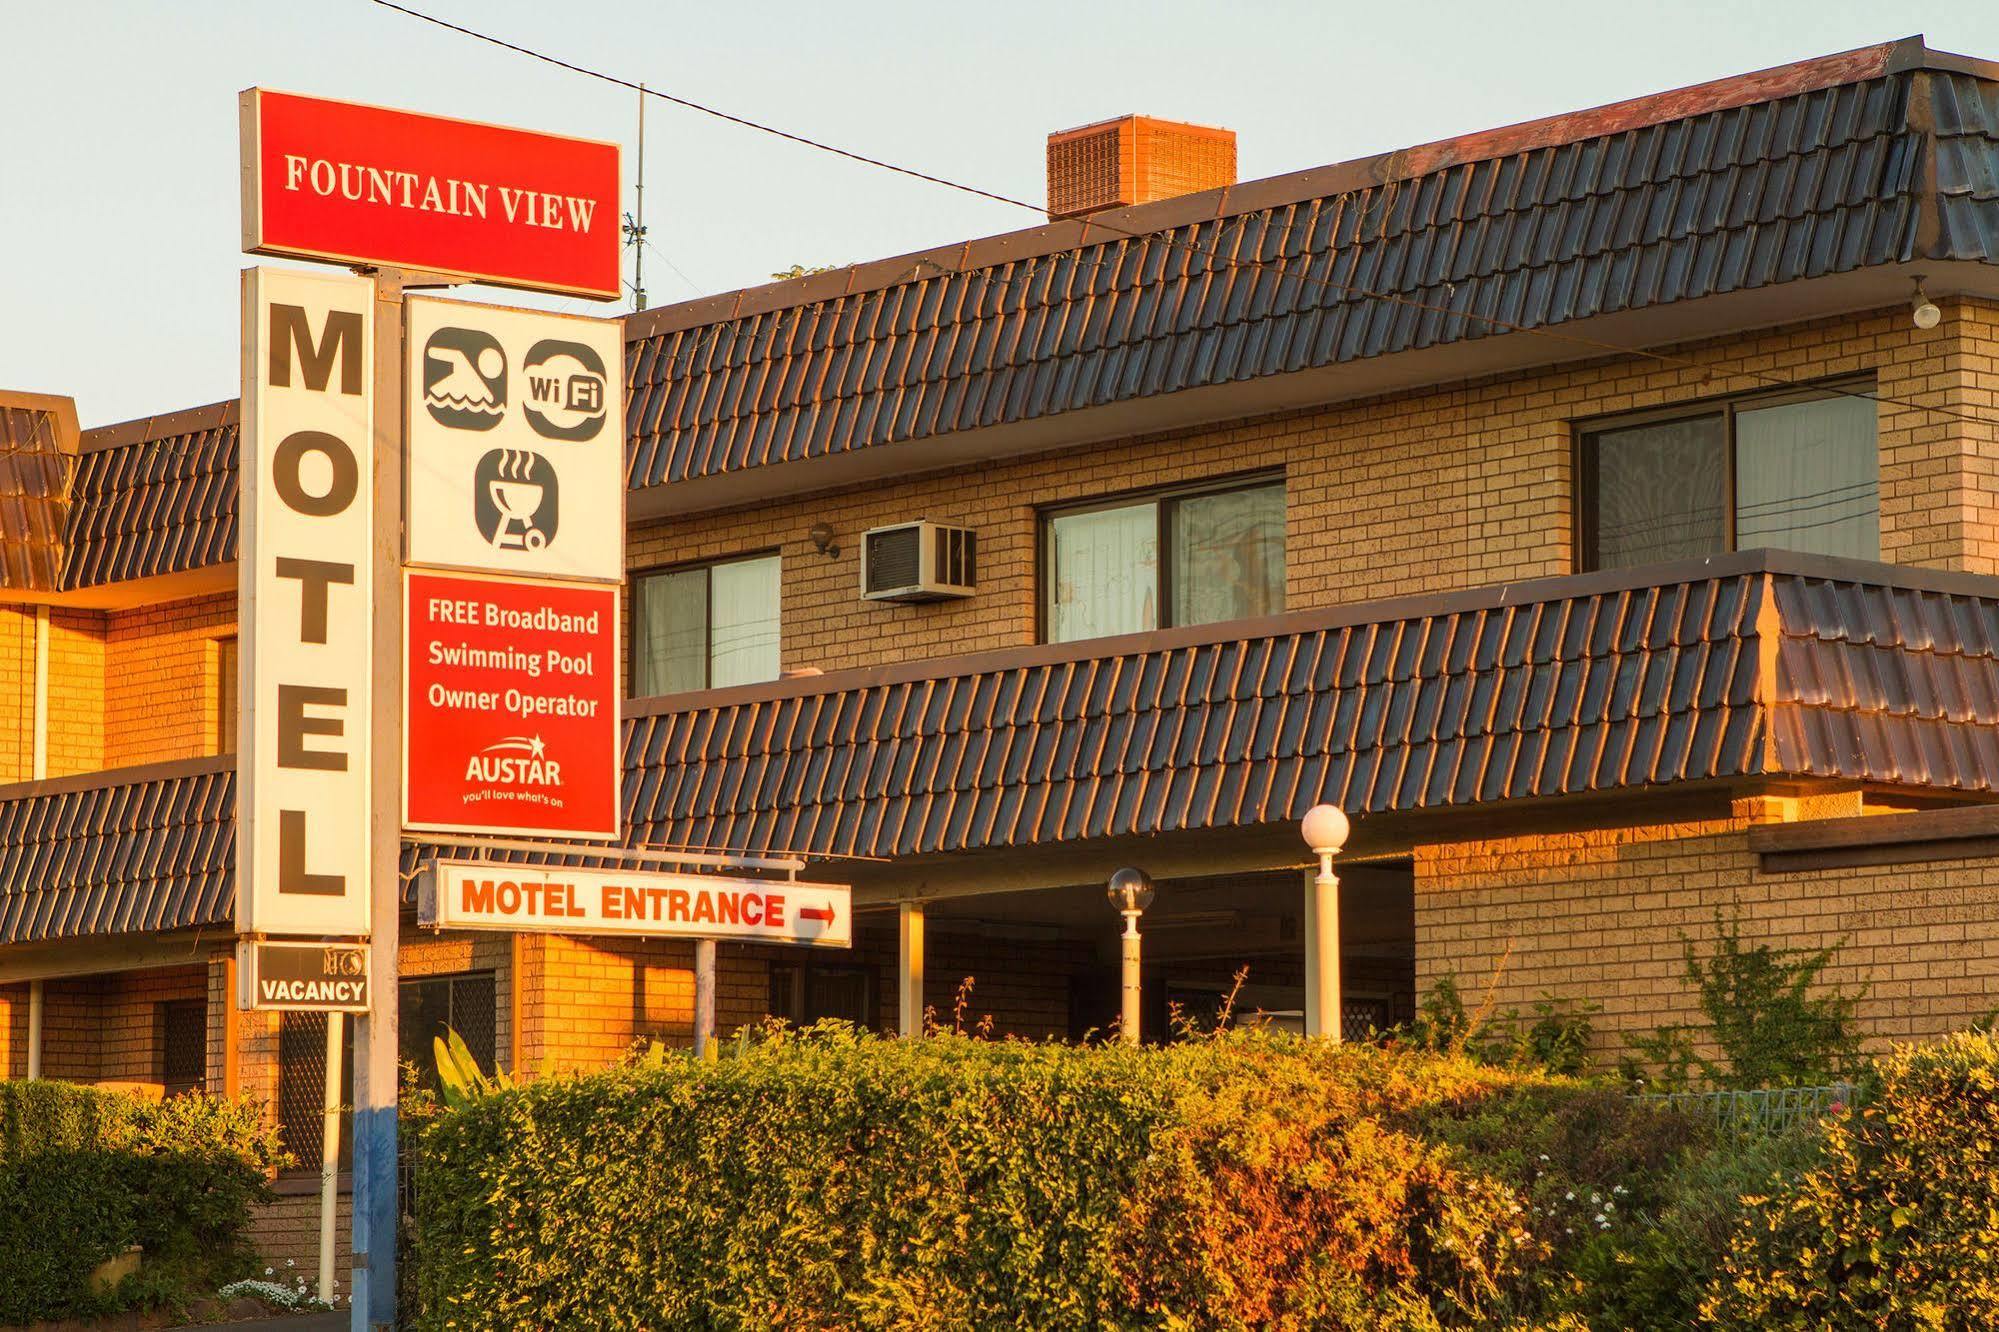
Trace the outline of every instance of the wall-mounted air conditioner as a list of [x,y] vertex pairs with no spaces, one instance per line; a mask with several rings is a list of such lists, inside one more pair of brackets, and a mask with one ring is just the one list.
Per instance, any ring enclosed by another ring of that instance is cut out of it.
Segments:
[[969,596],[975,592],[975,531],[921,520],[870,529],[863,536],[861,567],[861,594],[864,599],[917,602]]

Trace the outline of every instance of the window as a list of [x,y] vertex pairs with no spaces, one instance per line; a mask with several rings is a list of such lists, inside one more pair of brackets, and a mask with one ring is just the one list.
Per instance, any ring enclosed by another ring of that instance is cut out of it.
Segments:
[[1587,568],[1613,568],[1766,546],[1863,560],[1880,558],[1877,409],[1872,399],[1820,391],[1803,395],[1739,399],[1676,416],[1654,416],[1589,430],[1581,436],[1582,548]]
[[158,1021],[160,1061],[160,1081],[167,1096],[204,1090],[207,1040],[205,999],[164,1002],[158,1006]]
[[1285,494],[1282,480],[1260,480],[1226,487],[1174,492],[1050,512],[1044,519],[1044,622],[1047,641],[1065,642],[1178,625],[1191,625],[1277,614],[1285,608]]
[[802,1027],[824,1019],[840,1019],[864,1028],[874,1025],[873,974],[868,968],[807,962],[775,964],[770,969],[770,1014]]
[[497,988],[493,972],[404,979],[399,985],[399,1060],[417,1069],[420,1083],[435,1090],[437,1086],[433,1040],[444,1035],[447,1027],[457,1032],[483,1071],[494,1071],[497,1060]]
[[234,635],[216,640],[215,665],[215,695],[217,702],[214,730],[216,738],[216,753],[221,755],[234,754],[237,750],[239,667],[238,639]]
[[[284,1011],[280,1018],[278,1120],[283,1147],[295,1158],[293,1170],[317,1173],[322,1164],[326,1067],[327,1017],[324,1013]],[[349,1015],[343,1026],[339,1167],[348,1168],[352,1159],[351,1105],[352,1101],[354,1015]]]
[[667,570],[638,576],[634,588],[632,687],[635,695],[643,697],[776,679],[779,673],[779,556],[772,554],[688,568]]
[[[423,1085],[437,1088],[432,1038],[442,1034],[446,1024],[458,1032],[484,1071],[496,1067],[497,988],[493,972],[476,972],[404,979],[399,984],[399,1062],[414,1066]],[[295,1170],[316,1172],[320,1168],[324,1127],[326,1015],[317,1012],[283,1012],[280,1025],[278,1118],[284,1145],[296,1158]],[[351,1164],[354,1015],[349,1015],[343,1031],[341,1167]]]

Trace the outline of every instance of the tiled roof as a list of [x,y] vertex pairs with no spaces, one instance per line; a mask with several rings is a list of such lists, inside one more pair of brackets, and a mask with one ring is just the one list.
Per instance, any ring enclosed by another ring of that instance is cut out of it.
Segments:
[[138,430],[136,438],[88,450],[79,458],[73,487],[63,585],[66,590],[183,571],[233,560],[236,554],[238,498],[236,404],[226,403],[175,414],[160,431]]
[[73,461],[74,437],[64,440],[62,413],[55,407],[0,401],[0,589],[48,592],[59,588],[63,560],[68,470]]
[[[1912,259],[1993,259],[1999,234],[1999,86],[1974,75],[1931,70],[1920,44],[1877,48],[1874,60],[1811,61],[1762,84],[1832,84],[1743,103],[1741,79],[1561,121],[1567,140],[1503,131],[1376,159],[1359,171],[1331,168],[1057,227],[897,261],[889,279],[806,302],[761,289],[632,318],[629,482],[650,486],[1491,336],[1507,325],[1529,329]],[[861,269],[798,282],[798,293],[861,285]],[[1574,121],[1605,129],[1576,135]]]
[[[713,691],[629,706],[624,735],[626,842],[637,846],[833,855],[902,856],[1291,821],[1323,799],[1361,816],[1646,788],[1706,779],[1830,778],[1977,795],[1999,793],[1999,580],[1755,551],[1699,562],[1291,615],[1215,631],[1186,630]],[[0,941],[225,922],[230,909],[230,774],[215,768],[177,777],[0,798]],[[407,847],[406,870],[427,853]]]
[[[627,320],[628,484],[642,488],[1334,365],[1495,335],[1487,317],[1531,329],[1914,259],[1999,262],[1999,73],[1909,40],[1554,119],[646,312]],[[192,568],[234,557],[234,406],[226,404],[99,432],[117,442],[86,456],[73,509],[66,588]]]
[[[907,855],[1292,820],[1323,799],[1364,815],[1711,779],[1809,774],[1982,793],[1999,789],[1999,583],[1979,581],[1977,595],[1927,590],[1921,573],[1752,551],[1708,561],[1680,578],[1635,570],[1642,583],[1600,575],[1278,619],[1242,636],[1191,642],[1187,632],[1140,644],[1037,650],[958,669],[931,664],[853,682],[839,676],[751,689],[742,701],[668,700],[627,732],[628,821],[632,837],[664,845],[786,849],[807,854]],[[1775,636],[1774,674],[1762,666],[1765,636]]]
[[21,942],[84,935],[160,931],[201,926],[233,926],[234,840],[234,763],[216,759],[207,763],[165,765],[156,770],[65,779],[43,784],[38,792],[0,801],[0,942]]

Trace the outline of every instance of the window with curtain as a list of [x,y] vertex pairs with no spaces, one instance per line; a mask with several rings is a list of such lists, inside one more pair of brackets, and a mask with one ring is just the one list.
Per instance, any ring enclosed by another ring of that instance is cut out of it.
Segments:
[[643,697],[770,680],[779,675],[779,556],[772,554],[638,575],[634,580],[632,692]]
[[1588,431],[1582,437],[1581,461],[1584,559],[1588,568],[1614,568],[1761,547],[1864,559],[1879,559],[1879,471],[1876,403],[1848,392],[1742,398],[1679,416],[1654,418]]
[[1173,626],[1199,624],[1277,614],[1285,608],[1285,494],[1282,480],[1261,480],[1252,483],[1182,491],[1049,512],[1044,519],[1044,622],[1047,641],[1066,642]]

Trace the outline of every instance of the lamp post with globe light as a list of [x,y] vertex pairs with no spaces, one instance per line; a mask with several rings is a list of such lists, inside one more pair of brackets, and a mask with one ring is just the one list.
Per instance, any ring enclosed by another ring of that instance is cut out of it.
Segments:
[[1318,868],[1307,902],[1308,931],[1306,1031],[1309,1036],[1321,1036],[1337,1044],[1342,1038],[1340,1004],[1341,983],[1340,962],[1339,882],[1332,865],[1333,857],[1344,847],[1350,828],[1348,817],[1336,805],[1318,804],[1306,813],[1300,826],[1306,844],[1318,858]]
[[1124,918],[1124,929],[1121,939],[1121,1010],[1120,1037],[1126,1044],[1138,1044],[1141,1034],[1141,943],[1137,925],[1140,915],[1154,900],[1155,890],[1152,880],[1143,870],[1126,866],[1114,872],[1109,878],[1107,894],[1113,908]]

